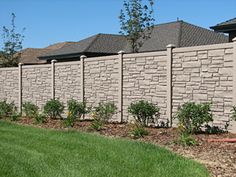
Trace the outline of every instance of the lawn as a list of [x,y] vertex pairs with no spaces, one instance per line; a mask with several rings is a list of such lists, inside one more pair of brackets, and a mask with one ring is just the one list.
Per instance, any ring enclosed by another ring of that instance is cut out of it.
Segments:
[[92,177],[124,177],[128,176],[133,177],[186,177],[204,177],[209,176],[208,172],[204,166],[196,162],[174,154],[169,151],[154,145],[126,140],[108,138],[93,134],[83,133],[72,131],[59,131],[42,129],[8,123],[4,121],[0,121],[0,176],[5,177]]

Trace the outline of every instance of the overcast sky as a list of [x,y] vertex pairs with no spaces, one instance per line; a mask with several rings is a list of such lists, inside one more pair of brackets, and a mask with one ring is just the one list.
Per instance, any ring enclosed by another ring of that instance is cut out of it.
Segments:
[[[25,38],[23,45],[24,48],[32,47],[35,48],[45,47],[56,42],[71,41],[78,41],[82,39],[98,33],[106,33],[117,34],[120,27],[118,17],[123,4],[123,0],[0,0],[0,28],[2,34],[2,26],[10,26],[11,14],[13,11],[16,16],[16,24],[19,33],[24,26],[27,30],[24,32]],[[236,17],[236,0],[155,0],[155,14],[156,24],[174,21],[178,18],[187,22],[207,28],[223,21]]]

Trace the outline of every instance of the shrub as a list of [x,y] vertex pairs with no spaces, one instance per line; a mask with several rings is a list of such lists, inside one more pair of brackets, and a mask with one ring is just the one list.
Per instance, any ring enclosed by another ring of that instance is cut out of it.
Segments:
[[8,104],[6,100],[2,101],[0,103],[0,118],[9,117],[14,113],[15,110],[16,112],[16,107],[14,103],[14,102],[9,103]]
[[10,119],[13,121],[17,121],[21,116],[21,114],[19,112],[15,111],[14,110],[10,116]]
[[205,133],[208,134],[219,134],[223,133],[227,131],[227,129],[225,129],[225,130],[219,127],[220,126],[215,126],[205,125]]
[[47,118],[45,115],[46,114],[40,113],[36,113],[34,116],[35,122],[38,123],[45,123]]
[[62,114],[64,109],[63,102],[62,104],[59,100],[55,99],[53,99],[49,100],[45,105],[44,108],[44,112],[46,115],[48,117],[52,119],[61,118],[61,114]]
[[114,115],[117,108],[114,103],[98,103],[100,104],[96,107],[95,108],[93,112],[92,111],[92,116],[94,120],[93,121],[91,125],[92,128],[99,131],[100,130],[102,129],[104,123],[108,122],[112,117]]
[[213,121],[212,115],[210,107],[211,106],[209,103],[197,104],[192,102],[188,102],[184,104],[183,104],[181,108],[180,106],[177,112],[176,117],[177,118],[179,122],[179,126],[180,124],[184,130],[185,131],[189,133],[195,133],[200,131],[203,124],[208,122]]
[[68,127],[73,127],[77,119],[80,119],[82,115],[83,115],[89,112],[90,110],[90,108],[87,108],[86,103],[84,102],[79,102],[73,99],[72,99],[67,102],[68,108],[68,113],[67,117],[64,121],[65,126]]
[[232,118],[235,122],[236,120],[236,106],[233,106],[233,109],[231,110],[232,116]]
[[135,120],[139,123],[144,124],[142,125],[147,126],[149,122],[153,122],[153,124],[159,115],[159,111],[160,109],[152,103],[147,102],[147,101],[142,100],[140,101],[135,103],[131,103],[131,104],[128,108],[128,112],[132,114]]
[[112,118],[113,114],[114,115],[117,108],[114,103],[98,103],[100,104],[96,107],[95,108],[95,112],[94,112],[96,116],[96,118],[102,120],[103,122],[107,122],[108,120]]
[[89,113],[90,109],[91,108],[87,108],[86,103],[87,102],[77,102],[76,100],[72,99],[67,102],[68,106],[68,110],[70,114],[78,118],[81,118],[81,116],[87,113]]
[[145,130],[145,128],[142,124],[136,123],[135,123],[132,128],[132,132],[131,132],[134,137],[137,138],[143,137],[149,134],[147,130]]
[[197,145],[197,141],[191,136],[191,134],[186,133],[182,133],[176,143],[181,145],[184,146],[192,146]]
[[103,122],[102,121],[98,119],[94,119],[91,125],[91,128],[95,130],[100,131],[101,130],[103,126]]
[[30,102],[26,102],[22,105],[23,109],[23,113],[24,112],[26,117],[28,118],[32,118],[35,117],[39,109],[38,106]]

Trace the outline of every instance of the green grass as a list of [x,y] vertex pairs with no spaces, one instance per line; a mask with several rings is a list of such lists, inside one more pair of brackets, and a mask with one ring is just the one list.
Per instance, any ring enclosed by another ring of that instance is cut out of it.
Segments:
[[86,177],[124,177],[128,176],[133,177],[187,177],[205,177],[209,175],[205,167],[193,161],[176,155],[162,148],[149,144],[124,140],[107,138],[97,135],[70,131],[66,132],[41,129],[13,124],[2,121],[0,121],[0,176],[3,177]]

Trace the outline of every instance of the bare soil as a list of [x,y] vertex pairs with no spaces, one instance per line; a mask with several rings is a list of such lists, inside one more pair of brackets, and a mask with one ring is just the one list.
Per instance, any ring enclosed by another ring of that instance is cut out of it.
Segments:
[[[184,147],[175,143],[174,143],[178,138],[178,132],[176,128],[147,128],[149,135],[138,139],[140,141],[144,141],[149,143],[153,143],[166,148],[176,153],[181,155],[195,160],[203,164],[208,168],[211,173],[212,177],[236,177],[236,143],[209,142],[207,140],[214,138],[236,138],[236,134],[226,133],[211,135],[204,134],[192,135],[197,140],[198,144],[196,146]],[[102,135],[113,137],[120,137],[132,139],[136,139],[130,133],[130,124],[110,123],[105,125],[101,131],[96,131],[91,128],[91,121],[85,120],[76,123],[72,129],[87,132],[96,132]],[[19,120],[18,119],[17,123],[22,124],[32,125],[38,127],[54,129],[65,130],[64,125],[62,120],[49,120],[43,124],[35,124],[33,119],[23,118]]]

